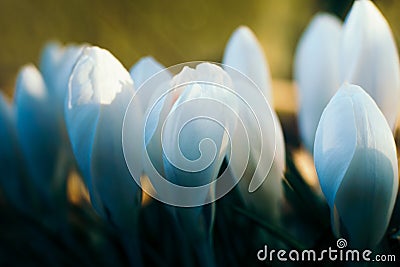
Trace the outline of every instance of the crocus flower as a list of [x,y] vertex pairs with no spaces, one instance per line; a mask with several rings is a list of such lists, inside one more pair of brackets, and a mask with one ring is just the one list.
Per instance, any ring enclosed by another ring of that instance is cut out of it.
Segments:
[[238,70],[249,77],[264,93],[270,105],[273,105],[273,99],[271,81],[271,77],[268,63],[262,47],[257,38],[250,28],[243,26],[239,26],[232,34],[226,46],[223,59],[223,63],[229,65],[229,66]]
[[314,160],[322,190],[331,209],[332,227],[337,235],[347,238],[353,247],[372,248],[378,244],[384,235],[394,207],[398,186],[398,167],[395,143],[389,126],[384,116],[374,101],[360,86],[344,84],[331,100],[323,112],[316,134],[314,149]]
[[[282,179],[285,167],[285,148],[282,129],[278,118],[274,110],[269,107],[266,112],[261,112],[260,116],[265,123],[262,127],[268,127],[260,131],[259,126],[259,121],[255,120],[248,115],[246,110],[242,110],[243,121],[250,141],[250,149],[248,169],[243,178],[240,163],[246,160],[247,155],[244,148],[239,149],[239,155],[233,158],[229,166],[236,180],[241,178],[239,185],[243,196],[243,200],[260,215],[269,218],[277,219],[283,194],[282,185]],[[223,60],[223,63],[229,66],[226,69],[231,76],[233,80],[235,90],[251,104],[251,109],[255,111],[262,106],[272,106],[272,90],[268,65],[262,48],[253,32],[248,27],[240,26],[232,35],[226,47]],[[234,143],[238,144],[247,145],[242,139],[242,133],[239,133],[240,129],[239,126],[233,136]],[[250,79],[252,83],[247,83],[243,81],[243,76],[236,74],[230,67],[236,70]]]
[[[160,121],[164,120],[168,112],[164,111],[161,115],[151,111],[153,102],[156,101],[154,109],[160,113],[165,100],[165,96],[160,102],[152,98],[169,89],[165,86],[169,86],[172,76],[167,69],[153,58],[149,56],[141,58],[141,59],[130,68],[130,73],[136,88],[141,91],[138,101],[141,107],[141,113],[142,117],[141,121],[147,123],[142,127],[147,127],[145,145],[151,160],[151,165],[146,164],[147,161],[143,161],[144,165],[143,167],[145,172],[154,167],[158,172],[164,174],[162,155],[162,148],[160,135],[161,133],[162,125],[158,124],[159,120],[158,116],[161,116]],[[147,121],[144,117],[149,114],[151,117]],[[155,114],[155,118],[152,117]]]
[[341,63],[340,67],[342,79],[344,81],[361,86],[375,101],[385,116],[392,130],[394,131],[397,117],[400,94],[400,70],[398,53],[395,41],[389,25],[384,17],[372,1],[366,0],[359,0],[354,2],[349,14],[345,20],[341,52]]
[[[141,200],[141,190],[132,178],[124,159],[122,144],[122,123],[127,106],[134,93],[134,85],[129,73],[111,53],[98,47],[85,47],[82,52],[72,72],[69,83],[69,90],[65,108],[65,116],[68,132],[77,162],[87,185],[94,208],[104,219],[110,222],[129,236],[136,235],[137,218]],[[136,170],[141,173],[140,165]]]
[[20,72],[17,80],[15,97],[17,134],[26,165],[28,173],[32,180],[34,188],[42,199],[42,204],[48,206],[55,205],[55,201],[59,207],[61,199],[66,200],[66,180],[73,165],[74,160],[65,128],[63,109],[69,77],[77,57],[81,53],[82,46],[68,46],[64,47],[54,44],[50,44],[44,49],[41,61],[42,74],[34,65],[26,65]]
[[316,129],[323,110],[331,98],[340,86],[339,59],[340,42],[342,34],[342,27],[339,19],[331,15],[324,13],[320,13],[313,18],[300,40],[296,52],[294,66],[294,75],[298,91],[298,119],[300,135],[303,143],[308,150],[312,153],[314,142]]
[[44,47],[41,57],[39,68],[45,82],[49,90],[49,94],[51,94],[56,106],[55,110],[61,118],[60,121],[63,121],[64,104],[66,96],[68,92],[68,81],[73,68],[85,45],[81,45],[69,44],[64,46],[55,42],[50,42]]
[[55,114],[59,134],[62,141],[59,145],[65,152],[67,157],[71,157],[72,153],[67,153],[71,150],[67,132],[65,127],[64,112],[64,105],[68,92],[68,83],[73,68],[77,60],[80,55],[85,44],[80,45],[70,44],[64,46],[55,42],[50,42],[44,47],[41,57],[39,68],[48,89],[49,96],[53,101],[49,104],[53,106],[53,111]]
[[[133,67],[131,73],[134,81],[139,83],[139,88],[127,110],[124,125],[124,151],[128,165],[132,160],[129,151],[140,150],[142,143],[145,148],[143,160],[144,171],[153,185],[155,192],[150,195],[163,202],[171,205],[167,207],[179,229],[184,233],[193,246],[199,262],[208,266],[213,266],[212,250],[210,246],[215,204],[205,205],[214,201],[218,173],[229,148],[229,141],[228,134],[232,132],[236,122],[235,103],[231,80],[227,73],[221,68],[213,64],[207,63],[198,64],[195,68],[176,66],[172,69],[181,71],[172,78],[170,71],[165,69],[161,71],[162,66],[150,58],[144,58]],[[143,141],[130,138],[135,120],[130,119],[130,115],[140,111],[134,100],[139,99],[143,112],[144,132]]]
[[[188,209],[175,209],[179,216],[183,216],[178,220],[185,221],[182,226],[188,229],[195,228],[193,224],[199,225],[199,220],[205,219],[201,216],[202,207],[197,207],[210,202],[213,198],[213,186],[209,185],[217,178],[218,172],[226,153],[228,145],[227,133],[233,130],[236,119],[229,115],[224,105],[234,105],[233,93],[224,87],[231,88],[231,81],[227,73],[217,66],[209,63],[198,64],[195,69],[184,67],[182,71],[168,82],[173,91],[168,91],[164,96],[158,91],[159,99],[154,99],[152,104],[148,103],[149,112],[145,126],[145,142],[149,158],[156,157],[153,169],[148,169],[146,172],[162,201],[178,206],[192,207]],[[176,188],[163,184],[163,178],[159,181],[154,179],[162,175],[170,182],[182,188]],[[158,171],[161,165],[162,171]],[[158,108],[156,103],[160,103]]]
[[[139,88],[140,86],[150,78],[156,74],[164,70],[165,68],[164,66],[157,61],[152,57],[151,56],[147,56],[142,58],[132,66],[130,70],[130,74],[135,84],[135,87]],[[149,92],[146,93],[150,95],[151,95],[155,92],[153,91]],[[171,78],[171,75],[167,77]]]
[[63,151],[59,149],[59,145],[62,141],[58,129],[56,114],[53,109],[53,100],[50,95],[46,85],[39,71],[32,65],[26,65],[20,72],[17,80],[15,96],[16,116],[16,124],[18,136],[24,158],[35,189],[44,197],[44,204],[51,204],[50,200],[54,200],[55,195],[65,191],[65,182],[66,176],[57,174],[59,166],[58,161],[62,156]]
[[[228,133],[232,132],[235,126],[236,118],[231,115],[225,105],[235,106],[235,101],[233,93],[221,87],[232,88],[230,77],[221,67],[208,63],[201,63],[194,69],[186,67],[172,79],[172,88],[179,88],[176,100],[170,109],[168,118],[165,122],[162,138],[163,150],[163,160],[166,177],[172,182],[185,186],[198,186],[207,184],[213,181],[217,176],[228,147]],[[199,198],[199,204],[205,201],[209,190],[205,188],[196,195],[182,195],[178,197]]]

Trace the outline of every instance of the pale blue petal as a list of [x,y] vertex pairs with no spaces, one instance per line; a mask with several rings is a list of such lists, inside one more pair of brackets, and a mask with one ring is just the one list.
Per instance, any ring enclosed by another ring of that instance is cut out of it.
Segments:
[[345,88],[350,85],[343,85],[328,104],[323,113],[317,129],[314,147],[314,160],[320,183],[322,189],[330,207],[333,208],[337,191],[348,168],[355,152],[357,144],[357,138],[356,119],[354,114],[352,101],[346,94]]
[[161,71],[165,69],[166,68],[162,65],[152,57],[150,56],[149,56],[141,58],[136,64],[132,66],[130,70],[130,74],[134,82],[135,86],[135,87],[139,89],[142,84],[151,77]]
[[[173,78],[171,86],[178,89],[172,97],[179,96],[167,116],[162,133],[163,159],[166,178],[172,183],[192,189],[196,186],[196,194],[191,190],[181,191],[179,195],[169,192],[171,198],[177,199],[181,202],[202,204],[214,201],[216,187],[209,184],[217,178],[220,167],[227,151],[231,150],[229,137],[232,133],[236,123],[236,100],[233,93],[230,77],[218,66],[208,63],[201,63],[194,69],[186,67],[177,75]],[[183,230],[190,238],[194,237],[198,240],[209,240],[214,219],[215,203],[210,206],[204,206],[174,209],[174,213]],[[180,86],[183,82],[186,86]],[[159,190],[156,185],[155,189]]]
[[355,1],[353,6],[348,16],[345,21],[342,44],[341,67],[342,80],[361,86],[375,101],[385,116],[392,130],[394,130],[397,116],[400,96],[400,70],[398,53],[395,41],[392,32],[388,23],[384,17],[374,4],[370,1],[362,0],[364,1]]
[[314,149],[314,159],[321,186],[332,212],[332,224],[337,233],[348,238],[353,246],[371,248],[378,244],[386,231],[394,205],[398,186],[398,172],[396,150],[392,134],[385,118],[371,97],[359,86],[344,84],[327,106],[321,118],[317,131]]
[[[244,196],[245,201],[251,206],[258,208],[265,205],[260,203],[266,203],[261,199],[268,195],[270,207],[269,214],[275,214],[279,206],[275,205],[282,196],[281,180],[285,166],[285,150],[282,131],[279,120],[275,113],[266,103],[262,103],[264,99],[260,93],[264,94],[267,101],[271,104],[273,103],[271,81],[269,69],[262,47],[254,34],[248,27],[240,26],[232,35],[226,47],[224,55],[223,63],[234,68],[249,78],[260,90],[256,90],[255,86],[247,81],[227,68],[233,80],[235,89],[238,93],[251,106],[243,108],[241,114],[244,125],[248,135],[248,142],[244,142],[243,137],[246,134],[238,127],[233,137],[233,142],[239,145],[239,152],[231,160],[230,168],[235,178],[240,179],[243,173],[243,168],[242,163],[249,162],[246,173],[251,175],[248,177],[243,177],[240,187]],[[265,116],[255,119],[251,113],[253,110],[261,114],[269,114],[273,116]],[[272,134],[265,132],[259,129],[260,126],[265,129],[269,127],[268,131],[274,129]],[[266,110],[261,111],[260,106],[267,106]],[[250,147],[249,153],[244,152]],[[264,188],[256,191],[260,186]],[[274,171],[270,172],[273,165]],[[262,210],[266,210],[263,206]]]
[[68,89],[68,83],[73,69],[78,59],[81,54],[84,47],[83,45],[69,45],[65,46],[63,55],[57,68],[57,72],[55,74],[56,80],[53,89],[58,101],[63,104],[67,95]]
[[223,63],[239,71],[250,78],[262,91],[271,105],[273,102],[270,73],[268,64],[262,47],[254,33],[247,26],[241,26],[234,31],[234,32],[231,36],[227,45],[226,46],[223,59]]
[[139,188],[130,174],[124,159],[122,144],[122,125],[126,108],[134,93],[133,82],[129,74],[117,59],[112,56],[108,51],[95,47],[89,47],[84,49],[71,75],[69,90],[69,95],[65,110],[67,126],[73,149],[80,167],[87,182],[95,208],[102,216],[124,229],[137,222],[137,210],[140,204],[139,193]]
[[40,60],[39,69],[43,76],[43,78],[47,84],[51,85],[55,82],[53,80],[55,79],[56,71],[59,65],[64,53],[64,49],[62,45],[60,43],[56,42],[50,42],[45,45],[45,46],[42,52]]
[[300,40],[296,51],[294,65],[294,75],[298,91],[298,101],[299,109],[298,116],[299,128],[303,144],[312,153],[314,142],[316,129],[323,110],[331,98],[340,86],[339,59],[340,42],[342,34],[342,27],[339,19],[329,14],[321,13],[313,18]]
[[[164,165],[166,176],[172,182],[184,186],[201,186],[209,183],[216,178],[230,142],[227,135],[233,131],[237,119],[232,109],[235,105],[235,99],[233,93],[220,87],[201,82],[195,82],[184,87],[184,90],[172,108],[165,123],[162,138]],[[204,63],[199,65],[194,69],[186,68],[178,75],[173,78],[176,85],[190,80],[215,82],[231,88],[229,77],[221,68],[211,64]],[[198,202],[205,201],[210,190],[206,186],[203,191],[197,195],[175,196],[194,199]]]
[[[164,66],[151,57],[142,58],[131,68],[130,73],[138,92],[137,96],[142,107],[142,112],[143,116],[142,120],[144,123],[144,132],[145,144],[147,152],[151,161],[151,166],[145,164],[145,169],[149,174],[150,172],[147,168],[155,168],[159,174],[163,174],[162,152],[161,141],[161,131],[162,125],[159,124],[160,118],[164,120],[167,113],[168,112],[164,111],[167,105],[169,110],[172,104],[165,105],[166,97],[164,96],[157,100],[156,97],[161,95],[169,89],[168,86],[172,76]],[[171,103],[171,98],[166,101]]]
[[370,96],[365,93],[360,87],[353,87],[349,93],[353,104],[353,108],[356,120],[357,134],[357,148],[348,170],[338,191],[335,202],[338,216],[342,222],[354,246],[371,248],[377,245],[383,237],[389,223],[395,202],[398,185],[398,169],[395,143],[390,129],[384,116]]
[[141,91],[140,96],[140,101],[145,115],[147,110],[149,112],[145,127],[146,127],[145,134],[145,144],[148,145],[158,126],[159,116],[164,105],[165,97],[158,99],[153,99],[155,95],[167,86],[172,77],[168,70],[165,70],[165,67],[151,57],[143,57],[131,68],[130,73],[136,88]]
[[38,190],[48,199],[53,192],[52,191],[58,182],[53,179],[56,173],[57,160],[59,151],[58,148],[61,141],[58,129],[58,124],[47,88],[39,71],[32,65],[27,65],[20,72],[17,80],[15,96],[16,114],[16,124],[19,142],[30,174]]
[[61,44],[52,42],[47,44],[42,53],[40,65],[40,69],[43,75],[48,91],[49,97],[51,97],[53,101],[49,104],[52,105],[58,117],[58,121],[60,129],[60,134],[64,135],[63,113],[63,109],[68,90],[68,84],[71,73],[74,66],[83,49],[84,45],[70,45],[62,46]]

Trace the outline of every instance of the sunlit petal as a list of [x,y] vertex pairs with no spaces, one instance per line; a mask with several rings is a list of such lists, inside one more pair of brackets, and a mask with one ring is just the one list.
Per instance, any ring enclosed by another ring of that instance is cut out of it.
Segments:
[[107,51],[96,47],[89,47],[84,49],[72,73],[69,86],[69,95],[65,108],[67,126],[73,149],[88,186],[94,206],[99,213],[107,219],[123,229],[134,229],[137,218],[137,210],[140,204],[139,188],[130,174],[124,159],[122,145],[122,124],[126,108],[134,92],[133,82],[129,74],[117,59]]

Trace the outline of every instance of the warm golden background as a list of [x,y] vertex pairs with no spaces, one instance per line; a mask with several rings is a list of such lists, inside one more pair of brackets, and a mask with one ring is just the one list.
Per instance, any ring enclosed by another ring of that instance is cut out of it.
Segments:
[[[192,60],[202,60],[221,61],[224,47],[232,31],[241,24],[248,25],[255,31],[265,50],[274,79],[291,79],[292,60],[297,40],[314,13],[323,10],[332,12],[343,18],[351,4],[352,0],[252,0],[244,1],[220,0],[198,0],[194,1],[184,0],[122,0],[118,1],[98,0],[83,1],[79,0],[37,0],[0,0],[0,88],[11,96],[18,70],[23,65],[30,62],[37,63],[43,45],[50,40],[58,40],[62,42],[87,42],[109,49],[128,68],[142,56],[152,55],[166,66]],[[390,0],[376,0],[375,2],[387,18],[399,44],[400,34],[400,1]]]

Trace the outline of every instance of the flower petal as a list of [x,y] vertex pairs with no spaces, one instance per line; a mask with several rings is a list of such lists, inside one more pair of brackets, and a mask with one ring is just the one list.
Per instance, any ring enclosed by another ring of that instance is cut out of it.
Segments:
[[161,71],[165,69],[165,67],[158,62],[152,57],[151,56],[147,56],[140,59],[135,65],[131,67],[130,72],[130,74],[134,82],[135,86],[135,87],[139,89],[142,84],[146,82],[149,78]]
[[324,112],[317,130],[314,152],[314,159],[321,186],[331,208],[333,228],[337,231],[341,231],[340,235],[348,235],[351,244],[356,247],[372,247],[378,244],[386,231],[394,205],[398,186],[398,172],[396,150],[392,134],[385,118],[371,97],[359,86],[344,84],[329,103]]
[[273,100],[269,67],[267,62],[265,59],[265,55],[262,47],[254,33],[247,26],[241,26],[234,31],[234,32],[231,36],[226,46],[223,59],[223,63],[233,68],[238,70],[247,76],[259,86],[267,98],[269,103],[273,104]]
[[400,95],[400,73],[399,58],[397,49],[392,32],[388,23],[384,17],[371,0],[362,0],[360,1],[355,1],[351,10],[345,21],[342,45],[341,64],[340,68],[342,72],[342,80],[361,86],[375,101],[385,116],[392,130],[394,130],[398,111],[398,106]]
[[51,42],[47,43],[43,50],[41,55],[39,68],[41,72],[46,83],[50,84],[53,82],[55,69],[56,70],[57,69],[62,59],[64,52],[64,48],[60,43],[56,42]]
[[[124,229],[131,229],[136,222],[137,216],[137,210],[140,204],[139,189],[129,172],[124,159],[122,144],[122,125],[125,111],[134,92],[133,82],[129,74],[117,59],[112,56],[108,51],[95,47],[89,47],[84,49],[72,73],[69,88],[69,95],[65,110],[67,126],[74,153],[88,185],[95,208],[102,216]],[[139,165],[137,172],[141,172]]]
[[[235,179],[240,179],[241,174],[245,175],[239,184],[245,202],[252,208],[258,211],[260,215],[276,219],[279,207],[278,203],[281,199],[283,194],[281,180],[285,167],[285,148],[282,129],[276,113],[267,105],[272,103],[272,97],[269,68],[262,48],[255,36],[249,28],[241,26],[233,33],[226,47],[223,62],[227,65],[232,67],[249,78],[248,82],[242,77],[226,66],[226,70],[232,77],[235,89],[239,95],[243,97],[249,107],[244,107],[241,112],[241,117],[244,124],[244,128],[237,127],[233,139],[233,144],[239,144],[241,153],[233,158],[229,166]],[[266,128],[274,128],[274,135],[260,131],[259,126]],[[242,173],[241,162],[248,162],[246,172]],[[253,118],[252,112],[258,112],[261,120]],[[243,138],[247,134],[243,131],[247,131],[249,143],[244,142]],[[250,154],[244,153],[250,144]],[[262,105],[268,109],[261,110]],[[266,116],[267,111],[271,116]],[[262,96],[265,95],[267,99]]]
[[[166,101],[167,97],[161,97],[161,99],[153,99],[162,92],[165,92],[166,86],[168,86],[172,76],[163,66],[151,57],[144,57],[137,62],[131,69],[130,72],[136,87],[140,92],[138,101],[140,101],[142,108],[143,119],[145,131],[145,145],[153,166],[156,168],[159,173],[163,173],[161,138],[160,139],[162,125],[159,125],[160,116],[164,120],[172,104],[168,104],[168,110],[166,110]],[[145,169],[152,166],[143,166]],[[171,102],[169,98],[167,102]]]
[[299,100],[298,98],[299,108],[298,119],[300,132],[302,141],[307,149],[312,153],[316,130],[323,110],[331,98],[340,86],[339,59],[340,42],[342,34],[342,29],[340,20],[332,15],[321,13],[313,18],[299,42],[296,52],[294,66],[294,74],[297,85]]
[[346,172],[354,155],[357,144],[357,138],[356,119],[352,107],[352,102],[350,98],[343,96],[344,92],[344,88],[350,85],[344,85],[331,100],[325,109],[322,115],[317,129],[314,147],[314,159],[316,168],[320,182],[322,191],[327,199],[329,206],[333,209],[336,194]]
[[[229,76],[218,66],[207,63],[201,63],[194,69],[185,67],[181,73],[174,77],[173,85],[186,84],[183,88],[183,92],[174,104],[165,123],[162,135],[163,155],[165,172],[168,179],[172,182],[182,186],[195,187],[208,184],[216,178],[229,144],[227,133],[232,132],[237,118],[226,105],[234,105],[233,93],[221,87],[221,85],[231,88]],[[175,196],[174,197],[196,199],[198,203],[205,203],[210,188],[204,187],[202,191],[196,195],[191,194]],[[215,82],[212,84],[206,82]]]
[[49,104],[53,106],[53,109],[57,116],[60,134],[64,138],[64,142],[61,146],[68,147],[64,119],[64,108],[65,98],[67,97],[68,89],[68,82],[73,68],[85,45],[68,45],[64,46],[55,42],[49,42],[43,50],[40,63],[40,68],[47,87],[49,96],[52,100]]

